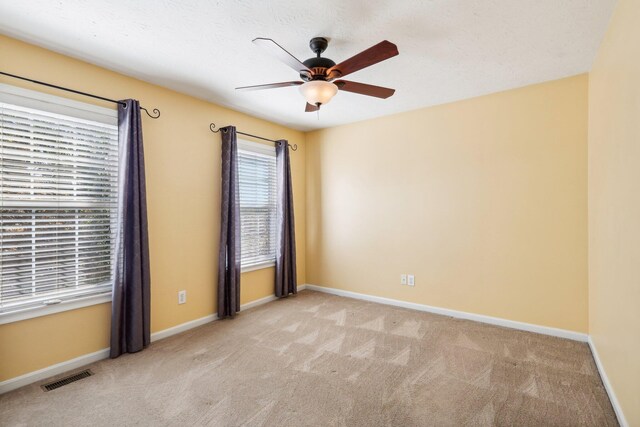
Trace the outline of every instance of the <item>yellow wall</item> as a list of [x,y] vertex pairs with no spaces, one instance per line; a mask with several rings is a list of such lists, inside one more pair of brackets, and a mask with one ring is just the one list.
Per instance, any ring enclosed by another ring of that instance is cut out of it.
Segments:
[[590,77],[589,96],[589,268],[590,335],[629,425],[640,426],[640,26],[640,3],[636,0],[619,0],[607,34],[600,49]]
[[[294,184],[299,283],[305,283],[305,148],[304,133],[261,120],[200,100],[128,77],[0,35],[0,70],[117,99],[135,98],[148,108],[158,107],[162,113],[161,119],[152,120],[143,115],[149,212],[152,289],[152,332],[161,330],[215,313],[217,257],[219,230],[220,136],[209,132],[208,124],[213,121],[219,125],[234,124],[241,130],[276,138],[286,138],[300,148],[292,154],[292,173]],[[108,347],[110,305],[104,304],[0,326],[0,381]],[[243,274],[241,302],[245,303],[273,294],[273,268]],[[78,97],[0,76],[0,82],[16,85],[90,102],[90,98]],[[177,305],[177,291],[187,289],[187,304]]]
[[[587,333],[587,75],[575,77],[310,133],[307,138],[307,283]],[[400,286],[401,273],[415,274],[416,287]]]

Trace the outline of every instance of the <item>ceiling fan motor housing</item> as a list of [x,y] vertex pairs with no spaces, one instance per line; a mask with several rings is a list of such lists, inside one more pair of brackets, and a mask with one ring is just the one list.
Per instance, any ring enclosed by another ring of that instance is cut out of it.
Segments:
[[335,62],[328,58],[317,57],[315,58],[310,58],[304,61],[303,64],[313,71],[311,76],[306,76],[302,73],[301,76],[304,80],[316,80],[320,79],[325,80],[327,76],[326,75],[327,70],[335,65]]
[[301,73],[300,76],[304,81],[319,80],[327,80],[329,76],[327,76],[326,71],[335,65],[335,62],[328,58],[320,57],[320,54],[325,51],[328,46],[328,40],[323,37],[316,37],[311,39],[309,45],[311,49],[317,56],[306,60],[302,63],[312,71],[311,75]]

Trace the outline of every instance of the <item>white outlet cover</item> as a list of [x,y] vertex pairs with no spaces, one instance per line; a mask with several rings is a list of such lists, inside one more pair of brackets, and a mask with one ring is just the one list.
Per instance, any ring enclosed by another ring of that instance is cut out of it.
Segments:
[[184,290],[178,292],[178,302],[179,304],[183,304],[186,303],[186,290]]
[[408,275],[408,285],[410,286],[414,286],[415,284],[415,276],[413,275]]

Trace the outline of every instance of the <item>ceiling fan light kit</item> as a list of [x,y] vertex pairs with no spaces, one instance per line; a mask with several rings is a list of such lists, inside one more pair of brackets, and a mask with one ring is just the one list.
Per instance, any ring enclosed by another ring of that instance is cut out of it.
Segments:
[[339,90],[386,99],[394,94],[394,89],[337,79],[392,57],[398,55],[397,45],[385,40],[362,52],[338,64],[328,58],[320,56],[328,46],[328,40],[323,37],[316,37],[311,39],[309,46],[316,56],[301,62],[273,40],[268,38],[255,38],[253,43],[262,47],[294,70],[298,72],[302,81],[295,81],[239,87],[236,90],[258,90],[294,86],[298,86],[301,93],[307,101],[305,111],[309,112],[319,110],[321,105],[327,104],[336,95]]
[[321,80],[313,80],[304,83],[298,88],[309,104],[319,107],[328,103],[338,92],[338,88],[335,84]]

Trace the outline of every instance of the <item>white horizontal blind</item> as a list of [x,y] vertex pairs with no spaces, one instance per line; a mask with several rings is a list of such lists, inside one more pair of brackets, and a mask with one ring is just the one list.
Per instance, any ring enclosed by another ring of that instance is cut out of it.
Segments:
[[115,230],[117,221],[118,133],[114,111],[112,120],[90,120],[50,111],[75,112],[78,106],[56,108],[49,97],[36,108],[23,106],[36,104],[32,98],[17,104],[3,101],[20,99],[10,94],[0,98],[0,314],[98,294],[110,293],[113,281],[113,263]]
[[238,156],[241,232],[241,264],[243,269],[274,263],[275,259],[276,195],[276,167],[275,148],[261,144],[252,143],[244,141],[238,141]]

